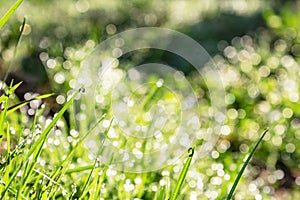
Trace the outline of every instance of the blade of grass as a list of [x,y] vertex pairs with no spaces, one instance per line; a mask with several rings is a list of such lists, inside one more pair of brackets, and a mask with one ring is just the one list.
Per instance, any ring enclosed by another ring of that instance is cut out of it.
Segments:
[[94,165],[85,165],[87,166],[82,166],[71,169],[68,169],[65,174],[69,174],[76,173],[84,171],[93,169],[94,167]]
[[33,169],[35,172],[43,176],[43,177],[59,187],[61,190],[66,192],[67,190],[60,184],[54,180],[52,179],[44,173],[40,172],[39,170]]
[[23,106],[24,106],[30,102],[34,100],[44,99],[54,95],[54,93],[48,93],[50,94],[46,94],[38,96],[28,100],[23,101],[17,104],[12,106],[7,109],[7,115],[15,111]]
[[90,193],[90,196],[87,198],[91,199],[94,199],[95,197],[96,190],[98,179],[99,181],[99,176],[100,176],[99,174],[101,169],[99,168],[97,168],[93,170],[94,176],[92,182],[80,198],[80,200],[85,199],[87,194]]
[[2,142],[2,138],[4,134],[4,127],[6,115],[7,114],[8,102],[9,99],[7,97],[4,101],[3,105],[3,109],[0,114],[0,145]]
[[[1,187],[0,190],[0,200],[5,199],[6,194],[7,191],[11,191],[11,185],[15,179],[15,178],[23,167],[25,163],[25,167],[23,171],[25,171],[28,165],[28,161],[24,162],[23,157],[18,155],[30,146],[26,143],[27,139],[26,138],[18,144],[8,155],[7,161],[1,164],[0,169],[0,170],[4,168],[5,169],[5,173],[9,174],[9,180],[5,180],[3,179],[6,184],[4,184],[4,188],[3,192]],[[9,137],[9,127],[7,130],[7,138]],[[23,197],[25,196],[22,193],[20,197],[24,198]],[[16,167],[14,163],[18,163],[18,165]],[[15,192],[15,197],[17,194],[17,192]],[[9,140],[11,140],[10,139],[6,139]],[[3,178],[5,175],[4,173],[4,175]]]
[[[139,191],[138,195],[136,196],[139,198],[141,198],[143,196],[144,192],[145,182],[146,184],[147,178],[147,173],[142,173],[144,174],[141,174],[142,183],[140,184],[138,189]],[[143,151],[144,152],[145,152],[144,148]]]
[[[63,114],[72,103],[74,98],[76,97],[79,92],[80,91],[76,91],[71,97],[62,108],[56,115],[53,119],[45,129],[35,143],[33,144],[28,153],[24,158],[25,161],[30,160],[31,160],[31,162],[28,168],[28,173],[24,174],[23,176],[24,178],[22,182],[21,180],[21,184],[20,187],[18,191],[17,199],[20,199],[23,189],[26,185],[28,179],[32,173],[35,166],[38,158],[41,153],[44,143],[48,137],[49,134],[51,130],[55,125],[60,118],[61,118]],[[33,154],[33,158],[31,159],[29,159],[32,154]]]
[[36,127],[38,119],[40,118],[43,113],[45,109],[45,107],[41,107],[41,109],[38,109],[35,114],[34,117],[33,122],[31,127],[31,131],[32,133],[36,132]]
[[[66,174],[67,169],[70,163],[72,158],[73,158],[74,154],[77,149],[82,143],[87,136],[97,127],[99,123],[105,119],[106,115],[104,114],[88,132],[78,141],[76,145],[70,152],[64,160],[60,163],[60,167],[51,175],[51,179],[58,181],[64,174]],[[49,196],[51,196],[55,195],[55,192],[50,192]],[[51,191],[55,191],[57,190],[53,190]],[[47,187],[49,186],[48,184]]]
[[182,170],[176,185],[175,189],[171,198],[171,200],[176,200],[179,194],[180,190],[185,178],[187,173],[192,160],[192,158],[194,154],[194,150],[195,148],[193,147],[191,148],[189,148],[188,153],[189,154],[187,159]]
[[105,181],[106,177],[107,171],[109,167],[112,162],[114,155],[112,154],[108,163],[106,164],[105,165],[102,173],[98,179],[96,187],[95,186],[96,192],[96,198],[93,199],[97,200],[95,199],[101,199],[101,187],[103,182]]
[[[101,192],[100,191],[101,185],[105,179],[106,177],[106,173],[113,159],[113,154],[112,154],[108,163],[104,165],[104,170],[103,168],[102,172],[100,176],[100,168],[97,168],[94,173],[94,179],[86,191],[90,191],[90,195],[89,199],[93,199],[95,200],[100,199]],[[98,158],[100,154],[99,154],[97,156]],[[98,152],[100,153],[100,151]],[[97,159],[96,160],[97,162]]]
[[[6,139],[7,149],[6,149],[8,156],[7,160],[8,158],[6,169],[4,174],[2,178],[4,183],[8,183],[9,181],[10,176],[9,176],[12,165],[11,163],[9,153],[10,155],[10,139],[9,128],[9,124],[7,124]],[[5,194],[4,197],[4,199],[7,199],[7,194]],[[2,191],[2,187],[0,190],[0,194]]]
[[22,83],[22,81],[16,84],[17,85],[12,86],[12,83],[8,91],[8,95],[11,95],[13,92],[14,94],[14,92]]
[[[92,169],[89,174],[85,182],[80,196],[79,194],[80,197],[79,200],[80,200],[85,197],[88,192],[86,189],[90,180],[91,180],[92,175],[96,167],[96,159],[95,162],[93,166],[92,165]],[[97,167],[101,167],[99,166],[101,165],[97,166]]]
[[29,178],[30,178],[32,173],[34,170],[35,165],[37,164],[37,160],[42,150],[42,149],[43,144],[38,150],[35,154],[34,152],[33,159],[31,160],[26,160],[26,163],[23,175],[22,176],[20,183],[21,183],[20,188],[19,187],[17,195],[16,199],[18,200],[21,199],[21,195],[25,192],[23,191],[27,183]]
[[253,156],[255,152],[265,135],[268,131],[268,129],[265,129],[262,135],[258,140],[252,149],[249,155],[245,155],[248,156],[239,172],[235,180],[227,197],[226,200],[230,200],[232,197],[234,192],[241,177],[243,173],[250,161],[250,160]]
[[[23,21],[20,32],[18,38],[17,42],[15,46],[13,54],[13,58],[17,57],[16,56],[18,47],[21,40],[22,36],[25,26],[26,22],[26,18],[24,18]],[[13,61],[12,59],[9,63],[8,68],[5,75],[4,80],[6,80],[9,73],[10,72],[12,71],[12,67]]]
[[18,168],[14,170],[14,172],[10,177],[9,183],[6,185],[5,186],[4,190],[0,196],[0,200],[4,199],[5,195],[7,191],[8,189],[9,191],[10,186],[15,178],[20,169],[22,168],[23,164],[24,163],[21,163]]
[[[164,195],[165,193],[164,198],[165,199],[169,199],[171,194],[171,185],[170,178],[169,177],[166,185],[165,184]],[[162,198],[161,200],[163,200]]]
[[[40,194],[41,193],[44,181],[48,179],[41,174],[37,173],[36,177],[35,175],[35,180],[31,187],[30,186],[31,191],[29,191],[29,198],[32,199],[41,199]],[[39,169],[42,170],[43,170],[43,168]]]
[[0,20],[0,30],[3,26],[8,20],[15,11],[20,5],[23,1],[24,0],[19,0],[13,4],[10,8]]
[[[88,187],[88,181],[89,183],[92,174],[95,170],[95,168],[98,172],[100,169],[100,164],[97,165],[97,159],[101,153],[103,149],[100,149],[98,152],[97,156],[94,163],[93,167],[86,181],[85,182],[83,189],[80,196],[79,200],[83,199],[91,189],[91,188],[94,183],[94,180]],[[108,168],[108,166],[111,162],[113,158],[113,156],[112,156],[108,164],[105,166],[101,176],[102,178],[102,174],[104,176],[103,181],[106,175],[106,172]],[[110,123],[108,128],[106,129],[104,134],[107,134],[112,125],[113,119],[111,119]],[[97,177],[98,175],[98,173],[94,173],[96,174]],[[102,144],[103,146],[104,142],[104,140]],[[94,179],[95,181],[95,176]]]
[[20,82],[17,84],[13,86],[12,87],[13,83],[13,81],[12,79],[9,89],[5,92],[5,95],[3,95],[4,99],[3,97],[4,102],[3,105],[4,109],[1,111],[0,120],[0,144],[2,143],[2,139],[4,132],[4,124],[8,109],[9,95],[10,95],[19,87],[22,82]]
[[146,98],[142,100],[141,107],[144,110],[149,110],[150,106],[150,103],[151,101],[157,93],[160,88],[156,86],[149,92],[149,94],[145,97]]
[[38,139],[33,145],[30,149],[28,153],[25,158],[26,161],[33,153],[37,148],[42,146],[45,140],[48,136],[50,132],[50,131],[55,125],[60,118],[61,118],[63,114],[72,103],[74,98],[78,95],[79,91],[76,91],[71,97],[62,108],[55,116],[53,119],[45,129],[42,133]]
[[170,187],[170,181],[168,177],[167,182],[167,184],[163,186],[160,186],[158,190],[155,194],[154,200],[160,200],[169,199],[169,191],[168,191]]
[[3,94],[3,95],[0,96],[0,103],[2,103],[7,97],[7,96]]

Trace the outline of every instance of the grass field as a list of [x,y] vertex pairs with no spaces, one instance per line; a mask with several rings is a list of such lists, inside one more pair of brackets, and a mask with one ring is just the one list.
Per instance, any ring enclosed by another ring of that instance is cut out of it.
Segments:
[[[0,104],[0,199],[194,199],[299,199],[300,195],[300,120],[299,87],[300,26],[299,2],[263,1],[259,3],[241,3],[236,6],[230,1],[224,3],[199,1],[163,3],[159,1],[142,2],[137,0],[130,2],[121,1],[99,2],[80,0],[75,2],[55,1],[51,4],[46,1],[18,1],[14,4],[6,2],[1,6],[0,35]],[[223,99],[225,103],[224,117],[218,125],[211,121],[218,119],[209,89],[214,80],[206,80],[190,68],[190,64],[162,51],[140,50],[122,57],[102,77],[97,83],[95,94],[89,96],[88,88],[78,88],[78,79],[82,74],[80,66],[93,52],[98,43],[125,30],[145,26],[164,27],[180,31],[193,38],[205,48],[218,68],[225,92]],[[146,63],[163,63],[185,73],[165,73],[163,79],[158,76],[147,74],[145,81],[150,84],[120,82],[125,76],[132,77],[130,67]],[[185,99],[192,93],[197,101],[190,114],[184,111],[181,106],[187,105]],[[175,134],[179,123],[183,123],[184,131],[194,133],[195,139],[185,146],[188,137],[183,133]],[[156,134],[146,139],[142,128],[138,129],[134,126],[157,128]],[[136,166],[125,159],[126,155],[122,150],[133,152]],[[117,104],[123,101],[131,105],[125,114]],[[154,160],[140,159],[153,152],[158,152]],[[134,127],[120,126],[122,120],[126,123],[133,123]],[[178,144],[185,143],[180,148],[172,143],[178,137]],[[172,162],[163,159],[165,155],[172,155]],[[133,91],[133,95],[124,100],[125,93]],[[174,93],[173,86],[183,93]],[[167,151],[157,151],[167,145]],[[163,117],[156,120],[157,112]],[[109,140],[112,148],[107,148]],[[198,113],[196,119],[192,113]],[[160,124],[162,120],[166,126]]]

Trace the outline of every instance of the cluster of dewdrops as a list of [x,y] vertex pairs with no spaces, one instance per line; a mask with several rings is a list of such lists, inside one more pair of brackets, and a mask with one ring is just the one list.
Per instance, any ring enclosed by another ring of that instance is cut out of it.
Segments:
[[[259,131],[265,128],[260,126],[260,122],[251,118],[245,109],[232,106],[237,100],[232,88],[245,89],[241,92],[245,101],[257,101],[253,109],[253,113],[260,116],[265,124],[275,124],[270,127],[274,135],[267,134],[264,140],[269,141],[277,148],[283,145],[287,154],[284,159],[291,159],[289,155],[295,152],[297,146],[290,140],[285,143],[283,139],[286,135],[288,128],[292,129],[294,139],[300,139],[300,124],[298,119],[293,119],[294,113],[292,108],[284,104],[284,102],[290,102],[295,103],[299,101],[299,95],[298,90],[299,86],[298,81],[300,75],[299,66],[294,58],[287,53],[289,46],[288,41],[281,39],[274,42],[274,53],[264,57],[260,54],[260,51],[251,37],[246,35],[241,37],[235,37],[229,45],[223,41],[219,42],[219,47],[223,52],[223,56],[218,55],[213,58],[220,69],[225,88],[228,92],[225,97],[225,101],[229,108],[226,112],[226,123],[222,126],[220,131],[222,136],[218,142],[215,149],[211,152],[210,157],[214,159],[218,159],[220,154],[224,153],[229,149],[231,145],[228,137],[238,130],[241,138],[254,141],[259,137]],[[65,59],[59,57],[53,58],[45,51],[40,54],[40,59],[50,71],[53,75],[55,83],[59,86],[66,84],[70,89],[74,89],[77,75],[78,75],[80,63],[91,51],[96,46],[92,40],[88,40],[83,48],[74,49],[76,48],[67,47],[64,52]],[[211,163],[211,167],[207,168],[205,172],[200,173],[196,170],[188,172],[188,184],[191,190],[190,199],[196,199],[203,194],[210,199],[216,199],[219,193],[217,189],[231,178],[224,170],[223,164]],[[236,196],[237,199],[241,199],[247,194],[254,195],[255,199],[262,199],[260,192],[267,194],[274,194],[274,189],[271,185],[283,178],[283,172],[273,169],[267,174],[265,179],[261,177],[253,181],[247,186],[246,190],[239,190]],[[134,180],[126,179],[125,175],[112,173],[109,169],[106,176],[111,176],[124,181],[124,191],[129,192],[134,191],[140,183],[140,179]],[[78,132],[73,129],[71,135],[65,142],[49,137],[48,144],[60,145],[62,143],[65,148],[78,136]],[[20,110],[30,115],[34,115],[36,107],[40,105],[41,101],[32,101],[30,105]],[[247,128],[237,130],[234,122],[247,118],[250,118],[247,122]],[[67,94],[59,94],[56,98],[57,104],[65,104]],[[114,34],[116,31],[116,26],[110,23],[106,28],[107,34]],[[242,143],[239,148],[240,152],[244,153],[248,151],[249,147],[247,143]],[[173,169],[174,174],[180,172],[180,165],[175,165]],[[40,48],[46,48],[47,38],[41,41]],[[104,97],[98,94],[96,101],[103,102]],[[54,136],[61,136],[61,131],[58,129],[54,131]],[[229,167],[232,172],[237,168],[236,164],[233,164]],[[158,185],[152,185],[151,190],[157,191]],[[300,179],[298,176],[295,181],[296,185],[300,185]],[[31,98],[34,94],[26,94],[25,99]],[[159,184],[163,185],[167,183],[165,179],[162,179]],[[262,99],[258,98],[261,96],[265,97]]]
[[[230,146],[230,142],[226,138],[235,132],[239,131],[239,137],[245,139],[254,141],[260,136],[259,131],[263,129],[260,124],[264,124],[270,128],[271,135],[267,134],[264,140],[270,142],[275,148],[284,147],[285,152],[283,159],[287,161],[291,159],[291,155],[297,148],[296,144],[294,143],[295,139],[299,139],[300,127],[299,119],[295,118],[293,108],[289,105],[299,101],[299,79],[300,73],[299,66],[295,58],[288,54],[289,42],[282,39],[275,41],[273,53],[269,53],[267,57],[263,57],[259,53],[263,49],[259,49],[251,37],[246,35],[242,37],[235,37],[229,45],[223,41],[219,42],[219,47],[223,52],[223,56],[218,55],[213,58],[220,69],[226,90],[228,91],[225,100],[228,106],[226,124],[220,129],[223,136],[218,143],[216,150],[212,152],[211,156],[216,159],[222,151],[225,152]],[[260,176],[246,185],[241,184],[239,191],[235,197],[238,199],[243,199],[249,194],[253,195],[255,199],[262,199],[262,194],[272,195],[275,191],[273,184],[284,178],[284,171],[271,168]],[[237,100],[234,91],[235,88],[239,89],[239,92],[243,94],[243,102],[255,102],[252,112],[255,114],[247,113],[243,108],[235,107],[234,104]],[[245,118],[247,117],[247,127],[237,129],[236,122]],[[242,143],[239,149],[241,153],[246,153],[249,149],[248,144]],[[256,173],[255,168],[249,167],[244,176],[253,177],[253,173]],[[296,177],[295,184],[299,185],[300,177]],[[260,116],[260,122],[252,116]],[[219,183],[217,179],[212,182]],[[291,134],[287,134],[290,128]]]
[[53,77],[54,82],[54,86],[57,90],[61,90],[61,88],[66,88],[70,90],[70,91],[64,91],[56,97],[56,102],[59,104],[64,104],[67,100],[67,96],[69,96],[71,92],[71,90],[75,89],[76,79],[78,75],[80,69],[80,65],[81,61],[85,59],[91,52],[95,46],[95,42],[91,40],[86,41],[84,46],[76,48],[77,47],[65,47],[63,56],[52,57],[46,52],[50,42],[48,38],[43,38],[40,43],[40,47],[45,50],[38,55],[40,59],[48,69],[49,76]]

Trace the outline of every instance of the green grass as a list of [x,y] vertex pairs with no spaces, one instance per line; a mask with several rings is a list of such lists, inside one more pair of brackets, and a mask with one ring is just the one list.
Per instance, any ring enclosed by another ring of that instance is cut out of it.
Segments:
[[172,194],[171,200],[175,200],[177,199],[180,192],[180,190],[183,184],[184,184],[184,180],[188,171],[190,165],[194,154],[195,148],[190,148],[188,151],[188,157],[185,163],[181,172],[178,180],[176,184],[176,186]]
[[[23,83],[13,83],[0,89],[5,92],[0,98],[1,109],[0,114],[0,199],[153,199],[157,200],[168,199],[230,199],[234,197],[253,199],[255,194],[264,199],[270,199],[282,189],[287,191],[287,199],[300,199],[297,182],[292,182],[289,189],[281,185],[285,178],[280,179],[275,174],[283,170],[275,164],[280,161],[296,175],[299,170],[299,140],[300,136],[298,120],[300,107],[293,94],[298,93],[299,79],[299,67],[295,64],[299,62],[299,38],[295,36],[300,32],[298,24],[300,17],[285,7],[281,13],[266,11],[264,16],[268,27],[254,37],[235,37],[228,45],[236,51],[237,57],[222,51],[214,59],[220,66],[222,75],[225,81],[227,108],[225,130],[231,130],[221,134],[211,153],[205,157],[200,159],[192,153],[179,157],[178,161],[154,172],[144,173],[129,173],[115,170],[109,163],[103,163],[85,147],[85,143],[97,126],[101,126],[104,120],[109,121],[110,127],[98,131],[107,137],[112,130],[119,131],[114,127],[110,104],[102,106],[100,116],[92,126],[87,119],[80,122],[81,129],[77,129],[72,116],[76,116],[72,101],[78,92],[70,96],[70,84],[76,77],[75,73],[81,61],[77,56],[79,52],[88,55],[92,50],[90,43],[83,41],[66,49],[64,45],[55,45],[55,39],[48,35],[50,43],[49,48],[43,50],[49,58],[55,60],[57,64],[54,69],[47,68],[47,61],[43,60],[49,77],[62,73],[66,80],[62,84],[51,80],[51,89],[40,95],[21,102],[14,93]],[[154,103],[168,95],[158,88],[149,89],[148,95],[142,96],[141,106],[132,108],[137,123],[144,124],[149,123],[142,120],[143,114],[148,111]],[[206,132],[209,128],[205,117],[210,110],[209,101],[206,96],[208,92],[200,86],[198,77],[191,76],[191,84],[200,98],[199,113],[202,117],[200,132]],[[49,98],[53,100],[58,95],[63,95],[67,100],[60,107],[55,115],[51,114],[53,105],[45,103],[45,99]],[[16,50],[23,45],[19,45],[26,22],[24,18],[20,33],[14,35],[15,49],[12,60],[7,61],[6,66],[15,66]],[[1,31],[5,31],[5,24],[22,2],[18,0],[0,20]],[[120,147],[135,148],[135,142],[120,138]],[[13,47],[5,36],[1,42],[3,51]],[[271,136],[265,130],[262,135],[258,134],[263,127],[270,127]],[[42,104],[36,108],[31,107],[31,103],[37,101]],[[277,179],[270,183],[263,173]],[[249,184],[255,184],[257,189],[253,192],[249,190]],[[274,17],[282,23],[274,27]],[[73,69],[65,68],[64,63],[69,62]],[[143,142],[141,150],[146,151],[147,142]],[[34,109],[34,116],[27,113],[28,109]],[[296,85],[295,89],[288,86],[291,82]],[[55,8],[54,4],[48,7],[54,12]],[[196,144],[189,152],[198,149]],[[125,190],[125,185],[129,186],[133,189]],[[169,130],[167,137],[171,136],[173,132]],[[201,144],[201,134],[199,134],[200,141],[195,143]],[[26,40],[35,42],[27,36]],[[38,28],[29,22],[32,28]],[[80,32],[80,23],[76,27]],[[247,167],[250,173],[244,173]],[[99,35],[99,30],[92,34]],[[48,24],[44,21],[40,24]],[[266,142],[262,143],[264,137]]]
[[[57,164],[55,168],[51,173],[43,172],[43,168],[38,167],[38,160],[41,156],[43,151],[43,147],[48,138],[50,133],[54,130],[57,122],[62,118],[63,114],[72,104],[74,99],[79,92],[75,92],[64,105],[40,134],[33,136],[34,143],[26,144],[26,138],[16,146],[13,150],[10,145],[11,138],[10,133],[10,126],[6,120],[6,114],[16,112],[20,107],[25,105],[34,100],[48,98],[54,94],[48,94],[37,96],[30,100],[22,102],[12,106],[8,107],[10,97],[21,84],[21,83],[8,87],[5,93],[0,97],[4,107],[1,113],[1,125],[2,137],[4,136],[8,144],[5,154],[6,162],[2,163],[0,172],[2,176],[0,189],[1,199],[6,199],[14,196],[19,200],[30,197],[42,199],[51,199],[63,194],[64,198],[72,198],[75,196],[80,199],[99,199],[101,196],[101,187],[106,180],[106,174],[110,163],[103,165],[96,158],[92,165],[70,169],[72,160],[88,135],[107,117],[104,114],[91,129],[77,141],[75,146],[69,152],[62,161]],[[194,154],[195,148],[188,149],[188,156],[185,160],[180,174],[176,181],[173,189],[169,187],[165,186],[160,187],[158,191],[155,195],[155,199],[169,199],[174,200],[178,199],[182,186],[186,184],[185,180]],[[73,173],[80,173],[89,170],[88,175],[83,182],[82,188],[79,188],[75,191],[71,192],[67,190],[62,182],[63,177],[68,177]],[[246,167],[253,156],[255,151],[265,135],[267,131],[266,130],[252,149],[241,169],[226,199],[231,198],[236,187]],[[44,110],[44,107],[36,113],[33,121],[31,131],[35,132],[34,128],[39,120]],[[31,192],[29,185],[40,188],[40,191]],[[106,131],[107,133],[112,123],[112,119]],[[21,171],[23,176],[16,177]]]
[[[0,188],[1,199],[5,199],[13,181],[15,180],[15,178],[20,171],[20,170],[24,170],[20,182],[19,181],[16,197],[18,199],[22,199],[22,195],[26,195],[26,186],[28,181],[32,179],[31,175],[34,173],[35,167],[42,151],[43,144],[44,144],[48,137],[50,132],[66,110],[72,104],[73,100],[78,93],[77,91],[62,108],[53,119],[49,125],[45,127],[43,131],[36,140],[31,146],[27,146],[27,149],[22,149],[27,151],[27,153],[23,152],[21,157],[13,157],[14,154],[7,153],[6,169],[2,172],[4,177],[10,177],[10,180],[6,180],[3,188]],[[1,113],[1,119],[0,123],[2,124],[1,133],[3,132],[5,123],[6,114],[8,110],[8,106],[9,97],[21,83],[15,85],[10,87],[4,95],[6,96],[5,100],[4,109]],[[13,166],[11,166],[13,159],[16,159],[19,164],[12,174],[8,175],[12,172],[9,169]],[[41,95],[33,99],[44,99],[52,95],[46,94],[47,95]],[[16,105],[12,107],[14,108],[19,107],[29,102],[30,101],[26,101]],[[9,134],[9,129],[7,126],[7,131]],[[9,142],[10,138],[11,137],[7,137]],[[37,124],[33,123],[33,127]],[[21,149],[23,145],[22,143]]]
[[230,190],[228,196],[227,194],[226,200],[230,200],[231,199],[238,184],[245,170],[251,159],[254,155],[255,152],[259,145],[262,141],[262,140],[265,136],[268,131],[268,129],[266,129],[256,143],[251,150],[250,153],[246,155],[246,157],[242,160],[245,160],[241,168],[238,172],[238,174]]
[[[70,169],[70,165],[72,160],[86,138],[93,130],[96,127],[105,119],[106,115],[103,115],[91,129],[77,141],[75,146],[72,149],[50,174],[42,171],[42,168],[37,168],[38,160],[42,156],[43,147],[50,134],[63,114],[72,104],[74,99],[79,92],[75,92],[64,105],[61,109],[39,135],[36,135],[35,141],[29,145],[24,143],[24,141],[19,143],[15,149],[11,149],[10,142],[11,138],[9,130],[10,126],[6,121],[6,114],[16,112],[20,107],[25,105],[34,100],[48,98],[54,94],[47,94],[38,96],[30,100],[19,103],[8,108],[9,98],[20,85],[21,83],[7,87],[5,94],[0,97],[2,102],[4,102],[4,107],[1,113],[1,127],[2,138],[4,135],[8,144],[6,149],[5,158],[7,159],[5,163],[1,163],[2,185],[0,188],[1,199],[6,199],[14,195],[18,199],[23,199],[29,197],[33,197],[41,199],[49,199],[54,198],[59,194],[65,193],[64,197],[73,198],[75,194],[78,199],[100,199],[101,187],[106,178],[106,173],[110,164],[103,165],[96,159],[93,165]],[[155,195],[155,199],[169,199],[174,200],[178,199],[182,187],[185,183],[185,179],[191,163],[194,154],[195,148],[188,149],[188,156],[184,163],[180,174],[173,189],[167,188],[167,186],[160,187],[158,191]],[[87,170],[90,171],[81,188],[75,191],[71,192],[67,190],[62,182],[62,178],[73,173],[79,173]],[[230,200],[244,171],[258,146],[267,132],[266,129],[262,135],[251,150],[238,174],[226,199]],[[38,119],[41,115],[44,109],[40,109],[36,114],[34,118],[31,130],[34,132],[34,128],[37,124]],[[40,191],[31,194],[28,184],[40,187]],[[22,170],[22,176],[17,179],[17,174]],[[109,130],[112,123],[111,122],[106,132]],[[43,180],[41,185],[39,182]],[[99,171],[102,171],[101,176]]]
[[[0,188],[0,199],[7,199],[13,196],[17,199],[31,198],[46,199],[55,198],[65,193],[64,198],[73,198],[75,194],[78,199],[99,199],[101,194],[101,187],[106,179],[106,173],[109,168],[109,163],[104,165],[96,159],[93,165],[74,168],[70,170],[70,165],[75,156],[76,152],[80,150],[82,144],[86,138],[95,127],[107,117],[104,114],[91,129],[76,142],[76,144],[65,157],[55,168],[51,173],[43,172],[42,168],[38,167],[38,161],[42,154],[44,145],[48,138],[50,133],[54,130],[57,123],[62,117],[64,113],[72,104],[74,99],[79,92],[75,92],[63,106],[41,133],[33,135],[31,138],[25,138],[18,143],[16,148],[12,149],[10,145],[7,145],[5,154],[1,155],[7,160],[1,163],[1,168],[0,172],[2,176]],[[10,144],[11,137],[10,134],[10,125],[8,124],[6,114],[12,114],[19,109],[32,101],[51,97],[53,94],[40,95],[28,100],[9,106],[9,101],[14,92],[22,83],[18,83],[5,89],[6,92],[0,98],[3,103],[3,109],[1,112],[1,138],[5,137],[7,143]],[[71,192],[67,190],[62,183],[63,176],[68,176],[73,173],[79,173],[87,170],[90,171],[82,187],[75,192]],[[189,149],[189,156],[184,166],[172,196],[175,200],[179,193],[181,187],[184,183],[184,178],[188,170],[194,152],[194,148]],[[34,133],[38,122],[45,108],[36,111],[30,130]],[[29,189],[33,186],[41,189],[33,192]],[[169,196],[169,191],[168,194],[161,193],[161,196]],[[111,127],[108,127],[105,135]],[[32,140],[32,142],[28,144],[28,140]],[[22,172],[21,176],[17,175]],[[113,123],[111,119],[110,125]],[[99,153],[102,151],[100,147]]]
[[24,0],[17,0],[4,15],[0,20],[0,30],[3,26],[9,19],[16,10],[20,5],[23,1]]

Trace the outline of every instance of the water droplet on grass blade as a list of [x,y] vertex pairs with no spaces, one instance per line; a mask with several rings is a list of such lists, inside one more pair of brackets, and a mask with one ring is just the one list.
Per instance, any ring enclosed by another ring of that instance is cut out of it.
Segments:
[[82,86],[79,90],[80,93],[85,93],[85,88],[83,87]]

